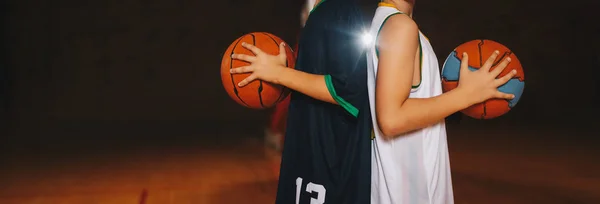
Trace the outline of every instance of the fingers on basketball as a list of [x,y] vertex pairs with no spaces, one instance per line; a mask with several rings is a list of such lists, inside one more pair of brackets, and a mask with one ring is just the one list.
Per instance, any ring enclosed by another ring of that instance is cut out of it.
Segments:
[[498,90],[494,96],[496,98],[501,99],[505,99],[510,100],[514,98],[514,95],[512,94],[504,93],[499,91]]
[[509,57],[505,57],[505,58],[502,62],[492,69],[492,71],[491,71],[493,76],[496,77],[507,67],[511,60],[511,58]]
[[244,54],[233,54],[232,57],[234,59],[236,59],[252,63],[253,62],[257,59],[256,58],[255,56],[252,56]]
[[231,73],[235,74],[239,74],[243,73],[252,72],[253,70],[251,66],[245,66],[241,67],[235,68],[230,69]]
[[494,64],[499,53],[498,49],[497,51],[496,49],[486,61],[480,69],[484,71],[489,71],[490,69]]
[[281,61],[284,62],[285,62],[287,58],[287,54],[286,45],[284,42],[281,42],[279,45],[279,55],[278,55]]
[[244,42],[243,41],[242,46],[245,48],[249,50],[255,54],[257,56],[261,55],[263,53],[261,49],[249,43]]
[[509,81],[516,75],[517,71],[515,70],[512,71],[498,79],[496,79],[496,83],[495,86],[497,87],[501,86],[505,84]]
[[461,73],[465,73],[465,71],[468,71],[468,60],[469,62],[468,54],[465,52],[462,53],[462,58],[460,66],[460,71]]
[[253,74],[249,76],[243,80],[238,83],[239,88],[240,87],[243,87],[250,83],[251,82],[257,79],[256,75]]

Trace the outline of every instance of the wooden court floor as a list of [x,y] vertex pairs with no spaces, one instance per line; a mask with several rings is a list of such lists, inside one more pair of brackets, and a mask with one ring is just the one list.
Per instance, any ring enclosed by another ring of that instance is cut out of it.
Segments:
[[[0,171],[0,204],[206,204],[254,204],[273,203],[277,184],[273,164],[279,158],[270,150],[265,148],[260,140],[255,138],[229,142],[210,143],[173,148],[149,148],[133,151],[78,155],[67,157],[55,157],[43,154],[31,155],[16,155],[4,163]],[[542,142],[519,135],[508,137],[493,137],[474,130],[449,130],[449,141],[455,198],[455,203],[470,204],[510,204],[600,203],[600,151],[592,145],[584,146],[550,139]]]
[[277,180],[272,166],[277,155],[262,146],[258,140],[249,140],[225,146],[209,145],[195,149],[164,149],[154,152],[147,150],[135,153],[94,155],[61,161],[52,161],[42,156],[25,158],[10,162],[11,166],[5,166],[0,175],[0,204],[159,204],[182,204],[221,203],[225,204],[250,203],[274,203]]

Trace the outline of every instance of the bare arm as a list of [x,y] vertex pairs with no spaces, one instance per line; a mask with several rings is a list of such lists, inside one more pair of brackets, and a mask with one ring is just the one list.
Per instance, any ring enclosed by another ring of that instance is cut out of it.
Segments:
[[316,99],[334,104],[338,104],[331,95],[326,85],[325,80],[325,76],[323,75],[312,74],[304,72],[289,68],[281,68],[280,72],[274,82],[281,85],[302,93],[306,95]]
[[379,127],[386,138],[392,138],[403,133],[426,127],[439,121],[457,111],[468,107],[470,103],[459,88],[436,97],[419,99],[409,98],[413,77],[413,73],[416,55],[416,51],[418,48],[418,28],[413,20],[404,15],[397,15],[389,18],[381,31],[379,39],[379,64],[376,85],[376,112]]
[[366,73],[364,69],[366,65],[366,56],[363,49],[359,47],[356,36],[344,31],[353,31],[362,29],[362,19],[359,13],[351,8],[345,8],[342,12],[344,16],[333,20],[329,24],[335,24],[337,29],[322,32],[315,43],[322,45],[309,49],[320,49],[315,51],[322,55],[321,63],[306,65],[304,66],[316,66],[306,70],[317,70],[310,73],[284,67],[286,56],[285,46],[280,43],[280,54],[276,56],[267,54],[256,47],[247,43],[241,43],[244,47],[252,51],[255,55],[234,54],[231,58],[243,60],[250,63],[250,65],[232,69],[232,73],[252,73],[238,85],[243,86],[252,81],[258,79],[282,85],[316,99],[334,104],[338,104],[356,118],[359,112],[357,106],[364,104],[362,94],[366,92]]
[[283,65],[286,59],[285,43],[280,44],[280,55],[270,55],[265,53],[255,46],[247,43],[242,43],[242,46],[253,52],[255,56],[240,54],[233,54],[232,58],[252,63],[251,65],[230,69],[231,73],[236,74],[253,72],[252,74],[238,83],[238,86],[242,87],[257,79],[259,79],[284,86],[316,99],[335,104],[338,104],[333,98],[326,84],[325,75],[312,74],[289,68]]
[[403,15],[391,16],[380,32],[379,63],[376,85],[376,109],[378,124],[385,138],[392,138],[401,134],[422,128],[440,121],[454,112],[464,109],[474,104],[482,102],[492,98],[504,99],[508,100],[513,99],[515,95],[499,92],[498,87],[506,83],[516,74],[515,69],[498,79],[499,74],[503,71],[511,60],[508,56],[498,65],[493,67],[499,52],[495,51],[477,71],[468,71],[468,56],[464,52],[461,63],[459,84],[457,88],[438,96],[430,98],[409,98],[418,43],[418,29],[413,20]]

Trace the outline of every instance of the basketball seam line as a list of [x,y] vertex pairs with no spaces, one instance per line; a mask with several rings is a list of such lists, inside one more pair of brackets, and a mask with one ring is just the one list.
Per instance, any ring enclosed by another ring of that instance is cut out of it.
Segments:
[[[278,98],[272,105],[276,105],[275,104],[280,102],[286,97],[282,97],[286,94],[283,94],[287,91],[286,90],[282,90],[280,93],[280,94]],[[263,32],[263,34],[267,35],[270,39],[274,41],[277,46],[279,46],[277,42],[270,34],[270,33]],[[289,65],[287,60],[286,58],[285,64],[286,62],[286,67],[290,66]],[[287,42],[286,45],[287,47]]]
[[[231,81],[233,85],[234,93],[239,100],[247,107],[251,107],[239,96],[239,93],[236,86],[238,85],[236,84],[235,83],[234,78],[232,73],[230,73],[230,75]],[[232,49],[231,54],[230,56],[234,54],[235,49],[239,43],[243,38],[245,36],[241,36],[236,42]],[[233,63],[234,59],[230,57],[230,70],[233,69]]]
[[[262,108],[266,108],[265,107],[262,100],[263,81],[261,80],[259,80],[259,86],[257,91],[258,91],[259,102]],[[256,35],[255,37],[254,33],[250,33],[250,35],[252,38],[252,43],[255,47],[256,45]]]

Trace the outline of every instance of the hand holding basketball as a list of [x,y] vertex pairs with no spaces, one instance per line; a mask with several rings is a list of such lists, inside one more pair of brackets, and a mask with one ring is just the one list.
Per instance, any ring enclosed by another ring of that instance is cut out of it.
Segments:
[[[456,47],[447,57],[442,68],[442,88],[445,93],[457,88],[460,84],[461,89],[461,93],[471,105],[467,108],[460,111],[470,117],[477,119],[491,119],[504,115],[516,106],[522,95],[525,84],[524,70],[520,61],[513,51],[502,44],[488,39],[476,39],[464,43]],[[465,51],[469,56],[464,55]],[[466,60],[462,57],[468,57]]]
[[506,57],[505,59],[492,69],[491,69],[496,61],[497,56],[499,55],[499,51],[495,51],[487,60],[479,70],[473,71],[469,70],[468,65],[468,56],[466,52],[462,53],[463,56],[461,61],[460,70],[460,80],[457,88],[465,91],[464,93],[470,98],[471,104],[480,103],[492,98],[505,99],[509,100],[515,97],[513,94],[504,93],[499,91],[498,88],[506,83],[516,75],[516,70],[514,70],[500,78],[497,78],[500,74],[507,66],[511,61],[510,57]]
[[253,81],[257,79],[277,84],[276,79],[282,67],[285,67],[287,58],[285,43],[279,43],[279,55],[271,55],[262,51],[261,49],[253,45],[244,42],[242,45],[245,48],[253,52],[254,56],[247,55],[243,54],[233,54],[232,58],[248,62],[250,65],[245,66],[231,69],[231,73],[235,74],[248,73],[252,73],[252,74],[240,82],[238,86],[242,87]]
[[[242,106],[254,109],[266,109],[275,106],[289,95],[290,90],[285,87],[264,80],[260,80],[261,77],[268,80],[272,80],[274,74],[262,74],[262,68],[266,68],[261,64],[275,64],[270,66],[277,66],[281,68],[268,70],[279,70],[287,68],[294,68],[295,64],[295,59],[293,49],[286,45],[284,48],[285,54],[279,54],[281,50],[282,39],[270,33],[264,32],[252,32],[244,35],[231,42],[227,49],[224,53],[221,62],[221,79],[223,86],[230,98]],[[280,57],[286,58],[282,63]],[[261,68],[255,71],[255,66]],[[242,45],[243,44],[248,44],[252,46]],[[253,47],[260,48],[255,50]],[[267,60],[263,60],[266,56]],[[243,68],[239,70],[236,68]],[[250,75],[252,77],[247,79]]]

